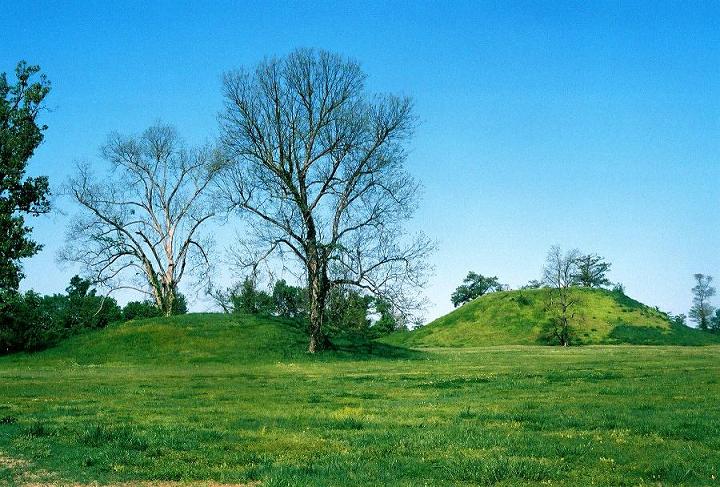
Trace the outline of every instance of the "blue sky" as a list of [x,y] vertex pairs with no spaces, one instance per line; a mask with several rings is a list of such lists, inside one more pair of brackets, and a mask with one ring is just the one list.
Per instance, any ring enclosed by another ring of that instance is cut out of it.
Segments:
[[[306,46],[327,49],[358,59],[367,73],[369,90],[412,95],[421,124],[409,148],[408,168],[425,186],[421,208],[412,226],[437,239],[436,272],[426,291],[432,304],[426,315],[431,319],[452,309],[448,296],[469,270],[492,275],[515,287],[539,276],[547,249],[554,243],[604,255],[614,264],[610,279],[623,282],[630,296],[677,313],[689,309],[693,272],[720,274],[720,3],[668,2],[254,2],[30,2],[5,1],[0,16],[0,71],[11,71],[20,58],[41,66],[53,82],[46,140],[31,163],[31,174],[49,174],[52,184],[62,184],[76,160],[99,161],[98,149],[109,132],[136,133],[159,119],[174,124],[191,143],[206,142],[216,136],[222,72]],[[63,290],[75,269],[58,267],[54,256],[64,237],[66,216],[57,213],[33,220],[36,238],[46,246],[41,254],[25,262],[25,287],[48,293]]]

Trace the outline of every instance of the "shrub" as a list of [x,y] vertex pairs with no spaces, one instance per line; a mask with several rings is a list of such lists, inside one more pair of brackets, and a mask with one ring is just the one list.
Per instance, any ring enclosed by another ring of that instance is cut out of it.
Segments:
[[272,297],[266,292],[258,289],[254,280],[246,278],[240,287],[238,292],[234,292],[230,297],[233,311],[236,312],[251,314],[272,314],[274,306]]
[[171,315],[182,315],[187,313],[188,311],[187,301],[184,295],[180,293],[177,293],[175,300],[173,304]]
[[273,288],[272,298],[275,315],[294,319],[307,316],[308,299],[306,290],[300,287],[288,285],[285,280],[280,279],[276,282]]
[[671,322],[672,323],[677,326],[687,326],[687,319],[686,315],[681,313],[682,314],[674,315],[667,314]]
[[160,309],[152,302],[148,300],[143,301],[131,301],[126,304],[122,311],[122,316],[125,321],[156,317],[161,315]]
[[66,295],[57,294],[50,296],[43,296],[31,291],[22,294],[15,292],[5,292],[0,298],[0,353],[7,353],[19,351],[34,351],[49,347],[66,337],[85,329],[101,328],[121,319],[121,311],[115,300],[105,296],[97,296],[95,289],[91,289],[90,282],[75,275],[66,291]]

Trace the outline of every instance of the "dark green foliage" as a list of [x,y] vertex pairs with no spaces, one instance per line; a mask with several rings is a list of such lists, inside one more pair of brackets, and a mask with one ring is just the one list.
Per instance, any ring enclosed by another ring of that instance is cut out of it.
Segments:
[[674,325],[679,326],[687,326],[687,319],[686,315],[682,313],[674,316],[669,315],[669,318]]
[[[19,62],[16,68],[16,81],[12,84],[8,81],[6,73],[0,74],[0,294],[17,289],[23,276],[20,261],[37,253],[42,247],[29,238],[31,228],[25,225],[24,215],[37,215],[49,211],[49,189],[47,177],[25,177],[28,162],[43,139],[43,133],[47,127],[36,122],[44,100],[51,86],[43,74],[33,80],[33,78],[40,70],[38,66],[29,66],[24,62]],[[13,298],[2,296],[0,299],[8,300]]]
[[468,274],[461,285],[455,290],[451,296],[451,301],[455,307],[459,306],[489,292],[502,290],[502,286],[497,277],[486,277],[471,271]]
[[241,313],[260,315],[271,315],[274,309],[272,296],[266,292],[258,289],[254,280],[250,278],[246,278],[243,282],[238,291],[231,294],[230,299],[233,311]]
[[671,325],[669,330],[654,326],[641,326],[625,324],[621,322],[616,324],[606,339],[606,343],[623,343],[635,345],[673,345],[680,343],[686,346],[698,346],[707,345],[709,336],[674,320]]
[[157,317],[161,315],[161,312],[155,303],[149,300],[143,301],[133,301],[129,302],[123,307],[122,314],[124,321]]
[[575,326],[571,326],[570,321],[574,316],[565,317],[559,314],[557,316],[553,316],[542,326],[542,330],[538,342],[547,345],[557,345],[564,346],[575,345],[579,343],[578,334],[577,330]]
[[336,335],[339,333],[349,333],[367,336],[371,323],[369,316],[370,309],[373,299],[372,297],[347,288],[339,287],[334,289],[329,293],[326,308],[325,320],[327,323],[327,330],[332,335]]
[[374,303],[375,313],[379,315],[378,319],[372,326],[372,334],[375,338],[387,335],[400,329],[402,325],[393,311],[391,304],[387,301],[381,298],[375,298]]
[[600,288],[611,284],[607,276],[611,266],[603,257],[595,254],[588,254],[577,257],[575,262],[576,270],[573,276],[574,284],[585,287],[591,287]]
[[[91,288],[91,281],[74,276],[66,290],[67,296],[55,295],[51,298],[47,297],[46,299],[53,299],[60,303],[65,300],[63,322],[65,328],[73,330],[92,328],[102,328],[113,322],[121,320],[121,310],[114,299],[104,296],[97,296],[96,290]],[[61,309],[62,305],[58,305],[56,309]]]
[[171,315],[182,315],[187,313],[188,309],[187,300],[184,294],[177,292],[175,298],[173,302],[171,311]]
[[31,290],[24,294],[14,293],[7,293],[0,304],[0,354],[9,353],[24,350],[30,351],[39,349],[54,343],[62,337],[62,327],[54,314],[49,314],[47,305],[49,300],[58,301],[49,296],[47,301],[40,295]]
[[710,320],[710,325],[709,329],[712,331],[717,333],[720,332],[720,308],[719,308],[715,310],[715,313]]
[[382,298],[361,293],[353,289],[340,287],[332,290],[326,307],[326,314],[325,319],[330,337],[352,336],[357,340],[370,340],[384,336],[398,330],[400,326],[398,318],[394,313],[391,304]]
[[281,279],[276,282],[273,288],[272,297],[275,315],[288,318],[304,318],[307,316],[308,302],[308,296],[307,292],[304,288],[288,285],[286,281]]
[[529,280],[528,283],[522,286],[521,289],[538,289],[542,287],[543,287],[543,283],[541,281],[535,280]]
[[[126,321],[158,317],[162,315],[162,312],[155,302],[151,300],[145,300],[143,301],[132,301],[127,303],[122,310],[122,319]],[[171,315],[179,315],[186,314],[188,310],[185,296],[181,293],[177,293],[174,300]]]
[[52,346],[60,340],[77,333],[82,330],[102,328],[121,319],[121,310],[114,299],[106,296],[97,296],[96,291],[90,287],[90,282],[77,276],[73,277],[65,295],[42,296],[32,291],[22,294],[9,292],[8,297],[0,303],[0,354],[21,351],[34,351]]

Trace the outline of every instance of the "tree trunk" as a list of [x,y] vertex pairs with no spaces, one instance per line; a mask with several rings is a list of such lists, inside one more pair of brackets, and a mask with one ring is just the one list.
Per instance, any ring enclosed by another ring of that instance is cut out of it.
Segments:
[[328,280],[323,266],[314,259],[308,259],[309,300],[310,311],[309,315],[310,325],[309,327],[310,337],[308,352],[313,353],[329,348],[330,344],[329,340],[322,329],[323,320],[325,308],[325,303],[328,291]]
[[163,316],[171,316],[176,296],[175,286],[169,286],[164,283],[160,285],[152,284],[153,295],[157,306]]
[[165,303],[165,308],[163,311],[165,316],[171,316],[173,311],[175,299],[175,287],[171,285],[167,287],[164,301]]

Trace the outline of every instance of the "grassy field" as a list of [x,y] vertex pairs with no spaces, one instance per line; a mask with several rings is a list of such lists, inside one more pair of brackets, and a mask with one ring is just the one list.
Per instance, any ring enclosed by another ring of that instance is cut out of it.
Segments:
[[[550,295],[549,289],[533,289],[490,293],[466,304],[425,326],[410,332],[401,332],[382,339],[385,343],[409,347],[465,347],[545,344],[544,328],[550,317],[547,308]],[[577,344],[694,345],[720,344],[720,336],[710,334],[685,326],[672,324],[664,313],[621,294],[602,289],[575,288],[575,292],[579,302],[574,311],[573,327],[575,331],[573,341]]]
[[242,483],[268,485],[715,485],[720,472],[720,347],[587,346],[566,349],[534,346],[513,346],[412,351],[377,345],[371,350],[343,350],[315,357],[305,354],[305,337],[290,325],[272,321],[216,315],[189,315],[178,318],[128,323],[73,338],[54,349],[37,354],[0,357],[0,485],[110,483],[151,481]]

